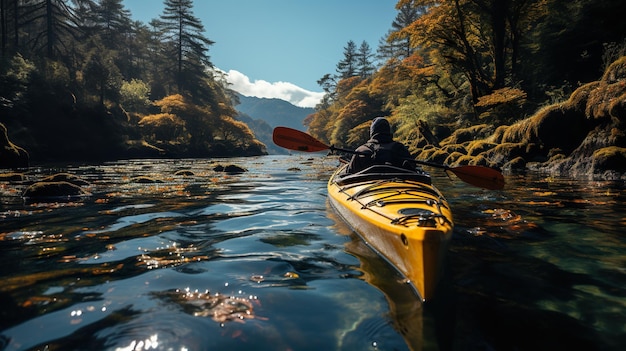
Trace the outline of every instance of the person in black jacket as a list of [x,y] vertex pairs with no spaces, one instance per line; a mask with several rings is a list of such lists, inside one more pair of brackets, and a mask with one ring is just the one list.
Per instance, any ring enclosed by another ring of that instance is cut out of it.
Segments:
[[411,170],[415,170],[415,163],[406,159],[411,159],[411,155],[405,145],[399,142],[394,141],[389,123],[384,117],[376,117],[372,122],[370,129],[370,138],[367,142],[356,149],[346,170],[350,174],[355,173],[373,165],[380,164],[386,164]]

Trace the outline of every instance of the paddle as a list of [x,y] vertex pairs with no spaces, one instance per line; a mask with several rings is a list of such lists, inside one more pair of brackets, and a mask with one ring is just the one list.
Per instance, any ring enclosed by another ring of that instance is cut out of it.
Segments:
[[[500,190],[504,188],[505,183],[503,175],[498,171],[494,169],[486,167],[469,165],[456,167],[450,167],[446,165],[407,158],[405,159],[420,164],[442,169],[447,172],[452,172],[460,179],[469,184],[474,186],[491,190]],[[273,132],[273,142],[277,145],[290,150],[306,152],[317,152],[325,150],[345,152],[355,154],[354,150],[344,149],[326,145],[305,132],[286,127],[276,127]]]

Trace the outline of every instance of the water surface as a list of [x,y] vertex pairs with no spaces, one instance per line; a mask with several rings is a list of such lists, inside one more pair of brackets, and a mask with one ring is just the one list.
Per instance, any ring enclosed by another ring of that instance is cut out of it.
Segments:
[[[451,203],[456,225],[445,274],[436,298],[423,306],[393,269],[377,256],[333,213],[326,200],[326,181],[338,162],[321,156],[297,155],[221,160],[135,160],[96,165],[41,167],[30,170],[24,182],[1,183],[0,205],[0,303],[0,350],[486,350],[544,350],[555,349],[618,350],[626,343],[626,293],[625,187],[623,182],[591,182],[533,176],[508,178],[505,191],[479,190],[432,169],[434,181]],[[69,172],[89,181],[91,196],[63,201],[25,202],[19,195],[29,183],[58,172]],[[239,175],[213,171],[216,164],[237,164],[249,170]],[[148,183],[137,177],[159,181]]]

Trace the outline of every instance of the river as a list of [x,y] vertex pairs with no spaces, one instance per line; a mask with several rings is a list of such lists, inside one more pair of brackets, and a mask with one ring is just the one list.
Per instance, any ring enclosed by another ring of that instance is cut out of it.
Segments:
[[[475,188],[433,169],[433,181],[449,200],[454,214],[455,228],[443,279],[434,300],[422,304],[398,274],[376,255],[334,214],[327,202],[326,183],[338,160],[318,155],[299,155],[207,160],[137,160],[85,165],[52,165],[30,168],[23,182],[0,182],[0,318],[0,350],[457,350],[622,350],[626,340],[626,185],[622,182],[581,181],[533,175],[507,177],[507,186],[500,192]],[[90,196],[55,202],[26,202],[19,196],[29,183],[58,172],[69,172],[89,182]],[[236,164],[249,170],[238,175],[213,171],[216,164]],[[138,177],[149,178],[158,182],[140,181]]]

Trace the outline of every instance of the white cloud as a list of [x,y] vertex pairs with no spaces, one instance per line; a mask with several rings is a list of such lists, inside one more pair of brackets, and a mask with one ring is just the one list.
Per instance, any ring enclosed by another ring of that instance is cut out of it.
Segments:
[[324,93],[318,92],[312,92],[299,87],[291,83],[285,82],[276,82],[272,83],[262,80],[250,81],[249,77],[235,70],[229,70],[226,74],[227,81],[232,85],[231,89],[238,92],[243,95],[248,96],[252,96],[262,98],[276,98],[288,101],[294,105],[301,107],[315,107],[323,97]]

